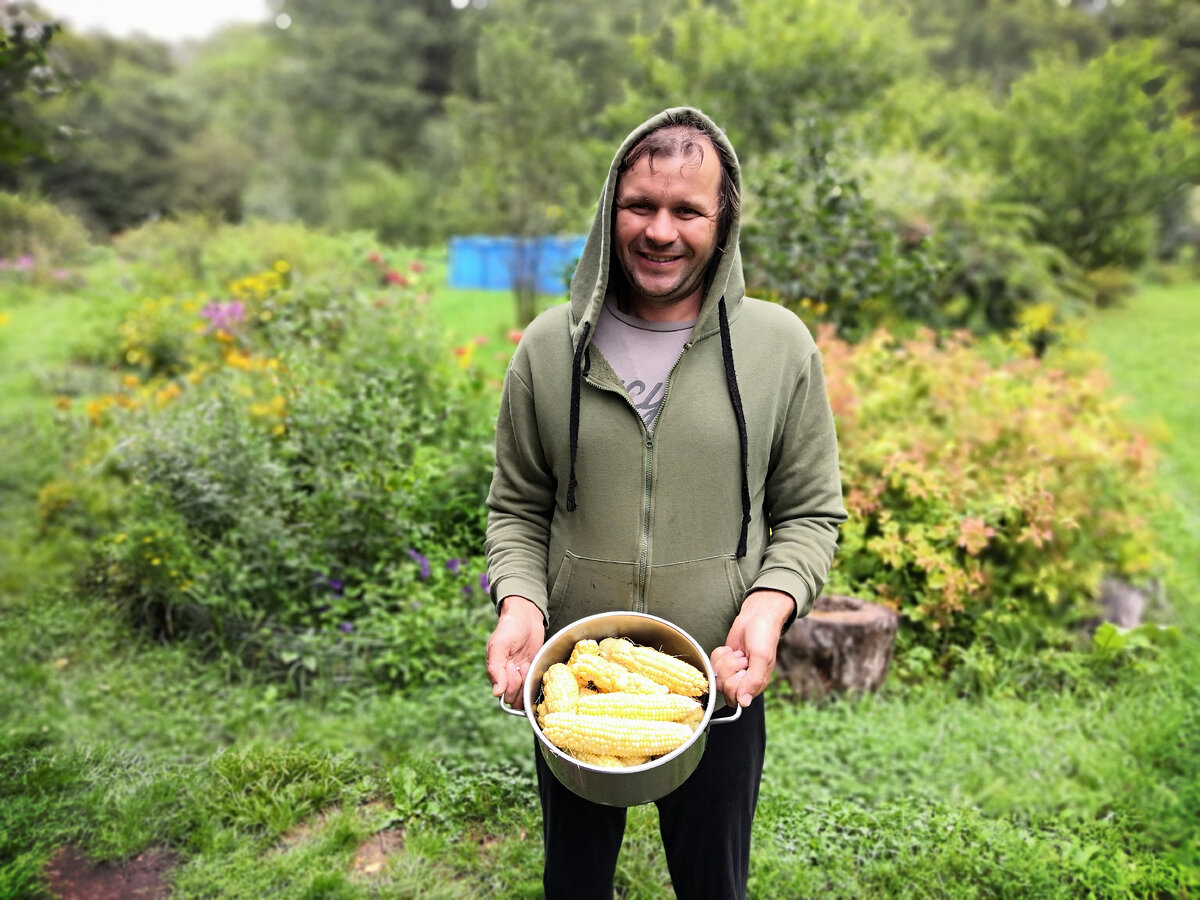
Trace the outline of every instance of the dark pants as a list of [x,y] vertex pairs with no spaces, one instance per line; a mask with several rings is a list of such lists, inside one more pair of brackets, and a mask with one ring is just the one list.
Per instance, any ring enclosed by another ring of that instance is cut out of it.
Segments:
[[[682,900],[739,900],[746,897],[752,824],[761,777],[766,739],[762,697],[745,709],[736,723],[710,725],[706,748],[695,771],[679,788],[657,802],[662,840],[675,895]],[[626,809],[592,803],[571,792],[552,775],[537,748],[535,755],[542,808],[545,853],[544,886],[546,900],[612,900],[615,868],[625,829]]]

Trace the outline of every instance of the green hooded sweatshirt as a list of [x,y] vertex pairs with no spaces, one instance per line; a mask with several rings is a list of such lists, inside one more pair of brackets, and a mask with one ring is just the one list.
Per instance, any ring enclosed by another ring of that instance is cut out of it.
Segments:
[[535,602],[547,620],[547,636],[585,615],[616,610],[645,612],[670,620],[691,634],[708,653],[723,643],[747,593],[761,587],[785,591],[796,600],[798,615],[806,614],[822,588],[836,548],[838,526],[845,521],[835,431],[817,347],[804,323],[782,306],[745,297],[736,218],[721,250],[691,337],[669,375],[652,433],[617,376],[591,340],[610,281],[614,200],[622,159],[645,134],[688,114],[737,160],[722,131],[698,110],[676,108],[647,121],[627,138],[613,160],[566,304],[548,310],[528,325],[506,374],[497,426],[495,471],[488,498],[487,558],[493,600],[516,594]]

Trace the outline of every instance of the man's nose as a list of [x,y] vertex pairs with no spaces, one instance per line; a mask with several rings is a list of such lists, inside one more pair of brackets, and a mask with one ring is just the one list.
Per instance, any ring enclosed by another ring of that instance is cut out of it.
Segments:
[[647,224],[645,230],[646,241],[659,245],[668,245],[675,242],[678,232],[669,210],[661,209],[656,211]]

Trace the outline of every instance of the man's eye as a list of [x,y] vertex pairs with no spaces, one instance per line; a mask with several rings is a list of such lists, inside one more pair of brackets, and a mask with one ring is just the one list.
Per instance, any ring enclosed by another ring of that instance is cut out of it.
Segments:
[[676,211],[676,215],[682,218],[693,218],[701,215],[697,210],[689,208],[682,208]]

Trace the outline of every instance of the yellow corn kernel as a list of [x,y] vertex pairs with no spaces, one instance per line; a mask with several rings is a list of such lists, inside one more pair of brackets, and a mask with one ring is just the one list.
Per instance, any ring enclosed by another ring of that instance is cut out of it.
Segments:
[[592,716],[571,712],[549,713],[545,718],[543,730],[547,738],[559,748],[572,752],[586,752],[623,757],[643,755],[657,755],[672,752],[693,736],[693,730],[683,723],[652,721],[603,716]]
[[614,692],[579,696],[574,710],[582,714],[614,716],[659,721],[687,721],[690,716],[704,711],[702,705],[694,699],[676,694],[636,694],[624,692]]
[[590,682],[602,692],[610,692],[619,691],[646,694],[665,694],[669,692],[666,686],[659,684],[644,676],[632,672],[620,665],[597,655],[581,655],[571,668],[581,683]]
[[703,719],[705,708],[702,704],[697,704],[697,708],[693,712],[678,720],[679,721],[692,727],[693,729],[700,724]]
[[644,755],[625,757],[595,754],[582,751],[573,752],[568,751],[570,756],[582,762],[605,768],[622,768],[642,765],[651,760],[650,756]]
[[549,712],[561,712],[570,711],[574,708],[579,697],[579,686],[574,673],[566,664],[557,663],[550,666],[543,675],[542,685],[546,707]]
[[599,649],[601,656],[667,687],[670,692],[690,697],[698,697],[706,693],[709,687],[707,676],[696,667],[682,660],[650,647],[638,646],[623,638],[608,638],[600,642]]
[[568,751],[570,756],[582,762],[592,765],[607,768],[619,768],[624,766],[622,758],[610,755],[604,755],[580,751]]
[[573,649],[567,664],[573,666],[580,656],[589,655],[597,655],[599,651],[598,643],[594,640],[588,639],[577,641]]

